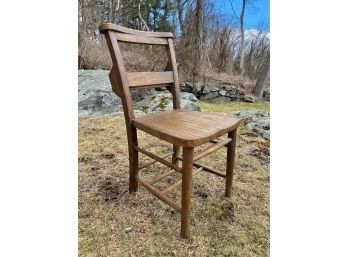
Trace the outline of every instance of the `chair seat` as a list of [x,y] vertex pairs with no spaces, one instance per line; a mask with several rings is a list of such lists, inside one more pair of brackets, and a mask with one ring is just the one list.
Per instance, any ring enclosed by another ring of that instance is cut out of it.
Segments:
[[172,110],[140,117],[133,120],[133,124],[137,128],[154,136],[178,146],[187,147],[193,147],[201,145],[237,128],[239,123],[243,120],[226,116],[203,112],[180,110]]

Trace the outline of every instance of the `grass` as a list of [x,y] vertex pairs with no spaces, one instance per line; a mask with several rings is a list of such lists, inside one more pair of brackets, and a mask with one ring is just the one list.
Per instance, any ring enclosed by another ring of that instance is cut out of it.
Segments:
[[[140,186],[135,196],[128,193],[128,153],[125,126],[123,117],[106,117],[108,118],[79,119],[79,256],[89,257],[118,256],[269,256],[269,142],[239,134],[236,159],[233,195],[231,199],[224,198],[224,179],[208,173],[198,173],[193,180],[191,224],[191,238],[187,240],[180,239],[180,215]],[[171,150],[170,145],[153,137],[140,132],[138,144],[159,154]],[[206,158],[201,162],[223,172],[225,165],[226,151],[221,150]],[[169,169],[157,163],[141,171],[140,176],[149,182],[152,177]],[[225,108],[219,104],[202,103],[202,110],[212,109],[220,113]],[[180,186],[169,195],[179,203],[180,199]],[[160,188],[180,178],[176,175],[158,184]],[[140,163],[146,162],[147,158],[140,154]],[[241,105],[230,105],[234,108],[242,108]],[[253,108],[256,106],[252,104],[247,107]],[[131,227],[131,232],[124,231]]]
[[227,114],[233,111],[252,110],[256,110],[269,111],[270,109],[270,104],[267,102],[250,103],[240,102],[221,103],[217,103],[206,101],[200,101],[201,109],[202,111],[206,112],[210,112]]

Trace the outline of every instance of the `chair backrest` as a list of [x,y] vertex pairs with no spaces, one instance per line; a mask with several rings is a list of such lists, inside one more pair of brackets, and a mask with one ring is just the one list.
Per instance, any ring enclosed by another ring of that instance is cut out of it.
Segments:
[[[173,96],[173,109],[180,109],[180,93],[177,69],[173,43],[173,34],[169,32],[147,32],[130,29],[110,23],[104,23],[99,26],[99,31],[105,35],[109,50],[112,58],[113,66],[110,72],[109,76],[112,86],[113,91],[121,98],[125,115],[126,123],[130,122],[134,119],[134,115],[130,90],[137,89],[160,87],[166,86]],[[136,44],[158,45],[162,45],[166,47],[168,58],[168,62],[164,72],[126,72],[118,42],[124,42]]]

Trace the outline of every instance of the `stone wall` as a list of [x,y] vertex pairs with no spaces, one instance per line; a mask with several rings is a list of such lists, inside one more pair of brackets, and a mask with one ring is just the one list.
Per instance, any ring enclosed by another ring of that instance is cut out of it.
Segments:
[[[211,85],[204,85],[197,83],[186,82],[180,85],[180,87],[182,92],[188,92],[194,94],[198,99],[205,100],[209,100],[217,102],[228,102],[232,101],[251,102],[257,102],[258,99],[251,95],[247,94],[242,90],[235,86],[231,85],[220,85],[218,87]],[[269,95],[264,91],[264,100],[269,102]]]

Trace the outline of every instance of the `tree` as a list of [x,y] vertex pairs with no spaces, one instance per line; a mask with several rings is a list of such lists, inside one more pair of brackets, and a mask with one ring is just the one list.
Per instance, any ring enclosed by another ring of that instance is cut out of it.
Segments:
[[193,58],[193,70],[192,75],[194,84],[199,82],[200,71],[201,67],[202,48],[203,28],[203,0],[198,0],[196,1],[195,22],[195,33],[194,37]]
[[253,95],[254,95],[260,99],[262,99],[263,95],[263,91],[265,84],[269,78],[270,72],[270,54],[268,54],[267,59],[259,76],[255,87],[253,91]]
[[241,74],[243,77],[245,72],[244,63],[244,28],[244,16],[245,10],[246,0],[242,0],[242,8],[240,16],[240,32],[241,36],[240,53],[240,64]]

